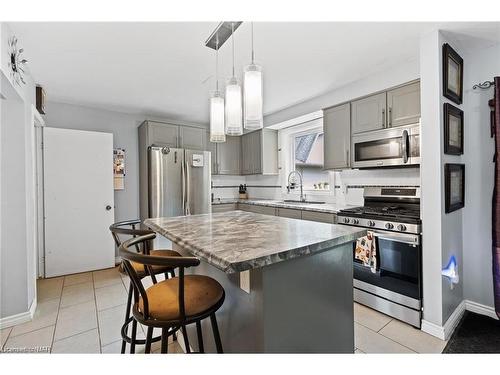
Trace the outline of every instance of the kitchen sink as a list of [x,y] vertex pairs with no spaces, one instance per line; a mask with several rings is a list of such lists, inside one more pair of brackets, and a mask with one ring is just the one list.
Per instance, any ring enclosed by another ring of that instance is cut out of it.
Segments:
[[286,200],[282,201],[285,203],[302,204],[323,204],[326,202],[316,201],[309,201],[291,200]]

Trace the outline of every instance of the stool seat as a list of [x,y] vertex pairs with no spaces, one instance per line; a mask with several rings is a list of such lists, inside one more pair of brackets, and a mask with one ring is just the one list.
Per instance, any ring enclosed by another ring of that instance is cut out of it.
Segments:
[[[219,303],[224,297],[224,288],[215,280],[207,276],[199,275],[186,275],[184,278],[184,295],[185,317],[188,321],[190,317],[194,317],[210,309]],[[168,321],[178,320],[182,318],[179,309],[179,277],[174,277],[153,285],[146,290],[150,317],[157,320]],[[141,297],[138,303],[138,310],[143,313],[143,298]]]
[[[158,256],[182,256],[178,252],[171,250],[166,250],[163,249],[159,250],[151,250],[149,255]],[[145,271],[145,266],[140,263],[131,261],[130,263],[139,277],[143,277],[147,275]],[[151,266],[152,270],[154,274],[160,274],[170,270],[171,268],[163,266]],[[123,270],[123,266],[121,266],[120,269],[121,272],[126,274],[126,270]]]

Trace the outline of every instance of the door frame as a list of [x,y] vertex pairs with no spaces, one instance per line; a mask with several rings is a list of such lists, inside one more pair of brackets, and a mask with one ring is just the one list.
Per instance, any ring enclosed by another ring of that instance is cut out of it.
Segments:
[[44,224],[44,203],[43,162],[43,130],[45,122],[38,110],[32,105],[32,123],[34,128],[32,140],[33,151],[33,176],[35,203],[34,207],[35,211],[34,245],[35,253],[34,257],[35,267],[35,279],[45,277],[45,247]]

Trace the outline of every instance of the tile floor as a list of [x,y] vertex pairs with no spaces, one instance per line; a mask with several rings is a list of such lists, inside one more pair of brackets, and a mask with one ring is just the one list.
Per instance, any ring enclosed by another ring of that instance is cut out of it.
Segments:
[[[55,353],[119,353],[121,346],[120,329],[123,321],[128,287],[128,278],[118,272],[117,268],[78,274],[55,278],[38,280],[38,304],[33,321],[0,331],[1,349],[42,347],[44,351]],[[355,325],[355,337],[356,353],[441,353],[447,343],[406,324],[364,306],[354,303]],[[182,353],[182,349],[177,342],[170,342],[169,353]],[[159,343],[154,343],[151,350],[155,353],[160,352]],[[145,330],[140,326],[138,337],[144,338]],[[137,346],[137,352],[144,352],[144,346]]]

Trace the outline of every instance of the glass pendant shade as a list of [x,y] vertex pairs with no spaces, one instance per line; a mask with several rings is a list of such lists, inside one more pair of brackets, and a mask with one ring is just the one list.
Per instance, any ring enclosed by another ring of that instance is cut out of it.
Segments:
[[219,91],[214,91],[210,99],[210,142],[226,142],[224,119],[225,115],[224,106],[224,99]]
[[263,126],[263,84],[262,69],[259,65],[251,64],[244,68],[244,128],[250,130],[261,129]]
[[227,82],[225,92],[225,123],[226,135],[242,135],[243,131],[242,122],[242,94],[241,87],[236,77],[231,77]]

